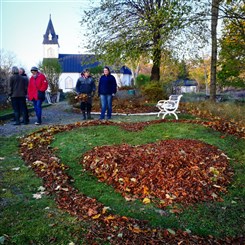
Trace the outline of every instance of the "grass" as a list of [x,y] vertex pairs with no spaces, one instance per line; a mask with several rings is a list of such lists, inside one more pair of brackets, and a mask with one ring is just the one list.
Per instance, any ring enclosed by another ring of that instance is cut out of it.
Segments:
[[[203,236],[211,235],[219,237],[238,236],[245,233],[245,205],[245,191],[244,187],[245,179],[245,141],[231,136],[219,137],[223,134],[198,125],[188,124],[177,124],[169,122],[169,123],[151,125],[138,132],[128,132],[116,126],[99,126],[79,128],[71,131],[57,134],[52,146],[58,148],[57,154],[65,165],[70,166],[69,173],[75,180],[74,186],[81,192],[91,197],[95,197],[98,201],[111,208],[113,213],[150,221],[151,227],[158,227],[188,230],[195,234]],[[224,202],[206,203],[201,203],[197,205],[186,207],[180,215],[171,213],[172,207],[168,207],[164,216],[159,215],[159,209],[152,204],[144,206],[140,201],[126,202],[120,194],[115,192],[112,187],[100,182],[93,176],[87,172],[82,171],[82,167],[79,162],[83,153],[97,146],[127,143],[134,145],[144,144],[160,140],[182,138],[197,139],[216,146],[222,150],[231,158],[230,163],[234,170],[235,174],[228,193],[224,196]],[[42,182],[25,164],[18,153],[18,137],[0,137],[1,150],[0,180],[0,243],[9,244],[68,244],[72,242],[76,244],[83,244],[83,235],[90,227],[90,223],[81,221],[57,208],[54,197],[45,195],[40,199],[33,198],[33,194],[37,193]],[[116,116],[116,120],[124,120],[130,122],[152,120],[156,116],[136,116],[124,117]],[[180,118],[186,118],[186,115],[180,114]]]
[[[166,228],[177,228],[188,229],[197,234],[206,236],[210,234],[216,236],[233,236],[244,233],[244,226],[241,231],[241,223],[244,223],[244,210],[245,192],[242,187],[245,180],[244,171],[245,142],[230,136],[224,139],[220,137],[222,134],[203,127],[199,125],[183,124],[178,125],[170,123],[152,125],[139,132],[129,133],[115,126],[102,126],[98,127],[82,128],[66,133],[61,133],[57,135],[53,146],[59,149],[59,155],[64,163],[70,166],[69,174],[75,179],[75,187],[87,195],[95,198],[106,206],[110,206],[113,212],[122,215],[128,216],[139,219],[144,219],[149,220],[152,226],[160,226]],[[114,192],[113,188],[97,181],[97,179],[86,172],[82,172],[82,167],[79,163],[81,155],[95,146],[109,145],[127,143],[134,145],[138,145],[170,138],[186,138],[197,139],[216,146],[228,154],[229,158],[236,159],[230,162],[235,171],[234,181],[230,187],[228,195],[224,196],[224,202],[220,203],[205,203],[186,208],[184,212],[177,216],[170,213],[163,217],[159,215],[157,208],[152,205],[146,206],[138,201],[134,202],[127,202],[122,198],[120,194]]]
[[233,102],[229,102],[215,103],[208,101],[203,101],[203,102],[183,103],[182,105],[190,109],[198,109],[198,111],[202,111],[211,118],[218,117],[228,121],[232,121],[240,123],[244,125],[245,125],[245,104],[243,103]]
[[47,244],[51,243],[62,244],[67,244],[72,241],[74,242],[81,242],[81,235],[84,229],[87,225],[66,213],[65,213],[58,209],[52,197],[50,196],[43,196],[43,198],[38,200],[33,198],[33,194],[38,193],[38,188],[42,185],[42,181],[34,175],[33,171],[27,167],[18,154],[18,140],[14,137],[0,137],[1,150],[0,183],[1,187],[0,192],[0,245],[5,240],[4,244]]

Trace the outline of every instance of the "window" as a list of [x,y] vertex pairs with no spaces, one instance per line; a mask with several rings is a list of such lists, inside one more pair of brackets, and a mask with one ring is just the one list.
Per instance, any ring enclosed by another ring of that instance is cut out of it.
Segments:
[[73,83],[73,82],[72,78],[68,76],[65,80],[65,88],[68,89],[73,89],[74,88]]

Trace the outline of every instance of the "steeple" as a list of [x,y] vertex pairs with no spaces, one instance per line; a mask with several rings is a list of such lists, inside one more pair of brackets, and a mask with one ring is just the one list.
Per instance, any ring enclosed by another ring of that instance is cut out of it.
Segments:
[[43,58],[58,58],[59,54],[59,50],[58,35],[56,35],[51,18],[51,13],[50,16],[48,24],[46,31],[46,32],[43,36]]
[[59,46],[58,39],[58,35],[56,35],[53,25],[51,18],[51,14],[50,13],[50,17],[46,31],[46,33],[42,36],[44,37],[43,42],[43,44],[58,44]]

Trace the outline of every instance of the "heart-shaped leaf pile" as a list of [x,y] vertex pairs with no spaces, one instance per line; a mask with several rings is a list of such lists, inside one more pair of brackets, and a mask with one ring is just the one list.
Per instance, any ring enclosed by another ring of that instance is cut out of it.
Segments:
[[230,182],[233,173],[228,164],[228,157],[219,149],[211,145],[195,140],[167,140],[143,145],[131,146],[127,144],[111,146],[96,147],[83,155],[82,163],[86,170],[90,170],[100,181],[113,185],[116,190],[122,193],[126,200],[131,200],[135,198],[143,199],[144,204],[152,201],[156,202],[158,206],[162,207],[175,203],[187,204],[211,200],[221,201],[220,193],[226,192],[226,187]]

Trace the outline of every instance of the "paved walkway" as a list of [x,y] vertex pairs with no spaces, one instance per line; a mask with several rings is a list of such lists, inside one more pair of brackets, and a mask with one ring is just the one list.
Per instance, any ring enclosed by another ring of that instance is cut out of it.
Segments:
[[[42,118],[43,124],[38,126],[34,124],[36,120],[35,112],[30,112],[30,124],[26,125],[14,126],[12,120],[5,121],[3,125],[0,125],[0,136],[12,136],[14,135],[19,136],[24,135],[34,130],[44,126],[53,125],[69,124],[77,122],[82,121],[82,117],[81,113],[75,112],[72,109],[71,105],[68,105],[66,101],[61,102],[57,103],[43,109],[43,113]],[[129,121],[128,114],[123,114],[113,113],[113,120]],[[149,118],[156,119],[156,113],[140,113],[139,115],[146,115],[148,116],[141,120],[149,120]],[[99,113],[93,112],[92,116],[95,120],[99,118]]]

